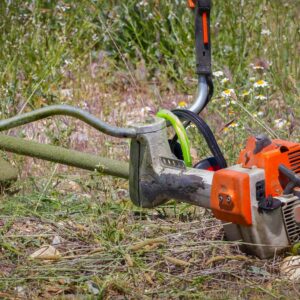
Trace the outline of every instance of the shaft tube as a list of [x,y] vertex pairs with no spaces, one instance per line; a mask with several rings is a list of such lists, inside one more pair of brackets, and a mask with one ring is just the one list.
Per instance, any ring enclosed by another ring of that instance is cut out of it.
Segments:
[[203,76],[199,76],[198,83],[198,94],[195,101],[188,109],[189,110],[197,114],[199,114],[202,110],[204,107],[206,103],[209,91],[207,82],[206,77],[202,75]]
[[37,158],[87,170],[93,171],[97,171],[103,174],[110,175],[127,179],[129,178],[129,163],[123,162],[101,157],[94,155],[81,152],[51,145],[41,144],[39,143],[1,134],[0,135],[0,149],[5,151]]

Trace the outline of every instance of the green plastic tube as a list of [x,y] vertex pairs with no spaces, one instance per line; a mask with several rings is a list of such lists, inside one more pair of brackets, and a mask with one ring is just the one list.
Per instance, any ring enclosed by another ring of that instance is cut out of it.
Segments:
[[157,114],[157,116],[166,120],[170,122],[174,129],[178,137],[178,139],[180,143],[183,155],[184,161],[187,167],[191,167],[192,165],[192,159],[190,151],[190,144],[185,128],[179,118],[174,114],[171,111],[163,109],[164,110],[160,110]]

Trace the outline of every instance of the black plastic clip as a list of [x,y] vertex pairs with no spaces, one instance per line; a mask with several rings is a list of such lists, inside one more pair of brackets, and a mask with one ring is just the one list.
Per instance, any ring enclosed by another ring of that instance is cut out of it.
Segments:
[[258,211],[259,213],[263,213],[265,212],[267,213],[275,210],[276,209],[277,209],[284,205],[283,204],[279,199],[275,198],[271,197],[273,196],[269,196],[262,199],[258,202]]

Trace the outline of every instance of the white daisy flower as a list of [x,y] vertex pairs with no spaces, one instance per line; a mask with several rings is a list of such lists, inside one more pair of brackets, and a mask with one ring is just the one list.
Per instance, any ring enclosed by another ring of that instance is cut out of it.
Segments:
[[254,65],[252,68],[255,70],[264,70],[264,67],[260,65]]
[[253,113],[253,116],[256,117],[263,117],[264,115],[265,114],[261,111]]
[[221,93],[221,96],[224,98],[229,98],[233,96],[234,94],[235,96],[235,92],[234,89],[227,89],[225,90]]
[[224,75],[223,71],[215,71],[217,72],[213,72],[213,75],[218,78],[218,77],[222,77]]
[[154,17],[152,13],[149,13],[148,16],[148,20],[153,19],[153,17]]
[[223,127],[223,132],[226,133],[228,133],[230,129],[231,129],[235,128],[239,126],[239,123],[235,122],[232,123],[228,126],[224,128]]
[[186,108],[187,107],[187,103],[185,101],[181,101],[179,102],[177,107],[180,108]]
[[268,29],[262,29],[261,31],[261,35],[271,36],[269,35],[271,35],[271,31]]
[[223,84],[227,83],[229,80],[229,79],[225,77],[225,78],[222,79],[221,82]]
[[268,82],[267,82],[264,80],[259,80],[255,82],[253,86],[255,87],[253,88],[262,88],[267,87],[269,86]]
[[229,127],[230,128],[235,128],[239,126],[239,123],[238,122],[234,122],[230,124]]
[[267,97],[263,95],[259,94],[261,95],[255,96],[256,101],[257,100],[267,100]]
[[264,112],[260,111],[256,114],[260,117],[263,117],[264,116]]
[[250,95],[252,91],[252,89],[247,90],[249,91],[244,91],[241,95],[242,97],[246,97]]
[[287,123],[287,120],[283,119],[279,118],[281,119],[277,119],[273,122],[275,122],[275,127],[279,129],[283,128]]
[[225,102],[227,103],[221,105],[222,108],[227,108],[229,106],[229,102]]

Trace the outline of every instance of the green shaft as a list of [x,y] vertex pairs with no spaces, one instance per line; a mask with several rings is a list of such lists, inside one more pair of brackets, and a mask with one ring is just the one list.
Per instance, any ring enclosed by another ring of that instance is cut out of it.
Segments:
[[86,153],[82,153],[78,151],[65,149],[65,148],[49,145],[39,143],[1,134],[0,135],[0,149],[6,151],[37,158],[62,164],[75,167],[92,171],[97,170],[103,174],[110,175],[127,179],[129,178],[129,164],[125,162],[109,159]]

